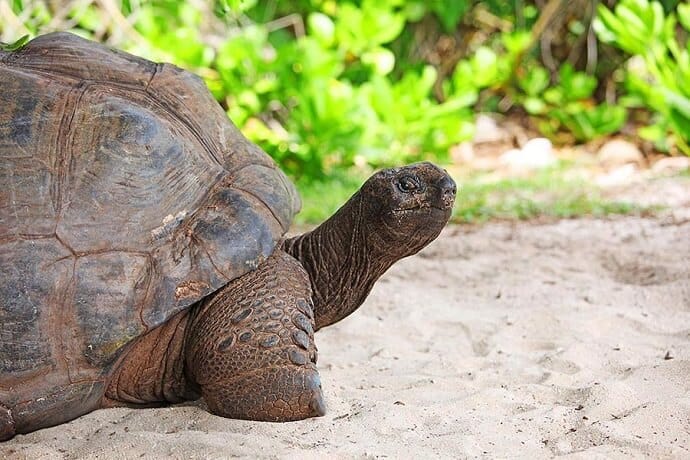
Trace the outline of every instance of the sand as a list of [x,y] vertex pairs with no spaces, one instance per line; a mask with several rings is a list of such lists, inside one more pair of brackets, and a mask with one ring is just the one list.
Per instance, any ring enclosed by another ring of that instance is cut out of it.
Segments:
[[21,436],[0,445],[0,458],[234,458],[546,458],[560,456],[571,459],[612,458],[690,458],[690,207],[687,202],[673,212],[651,220],[635,217],[569,220],[545,223],[493,223],[478,227],[451,226],[420,255],[397,264],[380,281],[363,307],[349,318],[318,333],[319,361],[328,407],[326,417],[284,424],[260,423],[230,420],[209,415],[198,402],[160,409],[113,409],[97,411],[67,424]]

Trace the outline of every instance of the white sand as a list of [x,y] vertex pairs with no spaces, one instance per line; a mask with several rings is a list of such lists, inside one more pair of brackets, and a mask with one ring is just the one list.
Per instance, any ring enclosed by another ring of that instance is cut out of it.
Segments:
[[607,220],[580,220],[543,224],[492,224],[476,228],[452,227],[419,256],[399,263],[382,279],[364,306],[348,319],[317,334],[319,361],[328,407],[326,417],[285,424],[243,422],[214,417],[195,404],[159,409],[114,409],[97,411],[65,425],[14,438],[0,446],[0,458],[226,458],[230,457],[299,458],[427,458],[500,457],[545,458],[563,454],[567,458],[690,458],[690,222],[681,218],[648,220],[630,217]]

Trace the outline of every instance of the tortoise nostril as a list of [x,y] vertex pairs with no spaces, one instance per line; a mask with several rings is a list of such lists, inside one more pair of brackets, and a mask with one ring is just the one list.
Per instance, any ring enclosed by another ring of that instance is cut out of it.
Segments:
[[444,176],[438,183],[438,189],[440,192],[440,198],[442,202],[442,208],[448,208],[452,207],[455,200],[456,195],[457,191],[457,187],[454,181],[448,176]]
[[439,187],[444,197],[449,196],[454,197],[457,192],[457,187],[454,181],[450,177],[446,176],[439,182]]

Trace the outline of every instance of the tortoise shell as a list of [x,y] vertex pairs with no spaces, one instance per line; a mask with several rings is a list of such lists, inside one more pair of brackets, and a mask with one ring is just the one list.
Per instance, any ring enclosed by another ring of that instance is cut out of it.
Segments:
[[0,399],[21,411],[42,413],[35,404],[88,404],[100,399],[106,378],[127,344],[236,278],[253,269],[272,252],[300,206],[294,186],[263,151],[240,135],[198,77],[169,64],[157,64],[66,33],[53,33],[36,38],[16,52],[0,52],[0,294]]

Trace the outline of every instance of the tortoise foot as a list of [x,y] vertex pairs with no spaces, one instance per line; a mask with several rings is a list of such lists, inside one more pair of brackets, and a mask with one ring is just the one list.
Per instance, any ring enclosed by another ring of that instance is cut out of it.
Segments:
[[15,434],[15,423],[11,411],[4,406],[0,404],[0,441],[4,441],[12,438]]
[[278,422],[299,420],[325,415],[325,405],[319,375],[316,369],[292,367],[268,368],[244,378],[242,382],[228,382],[222,385],[211,385],[203,388],[203,395],[211,413],[229,418]]

